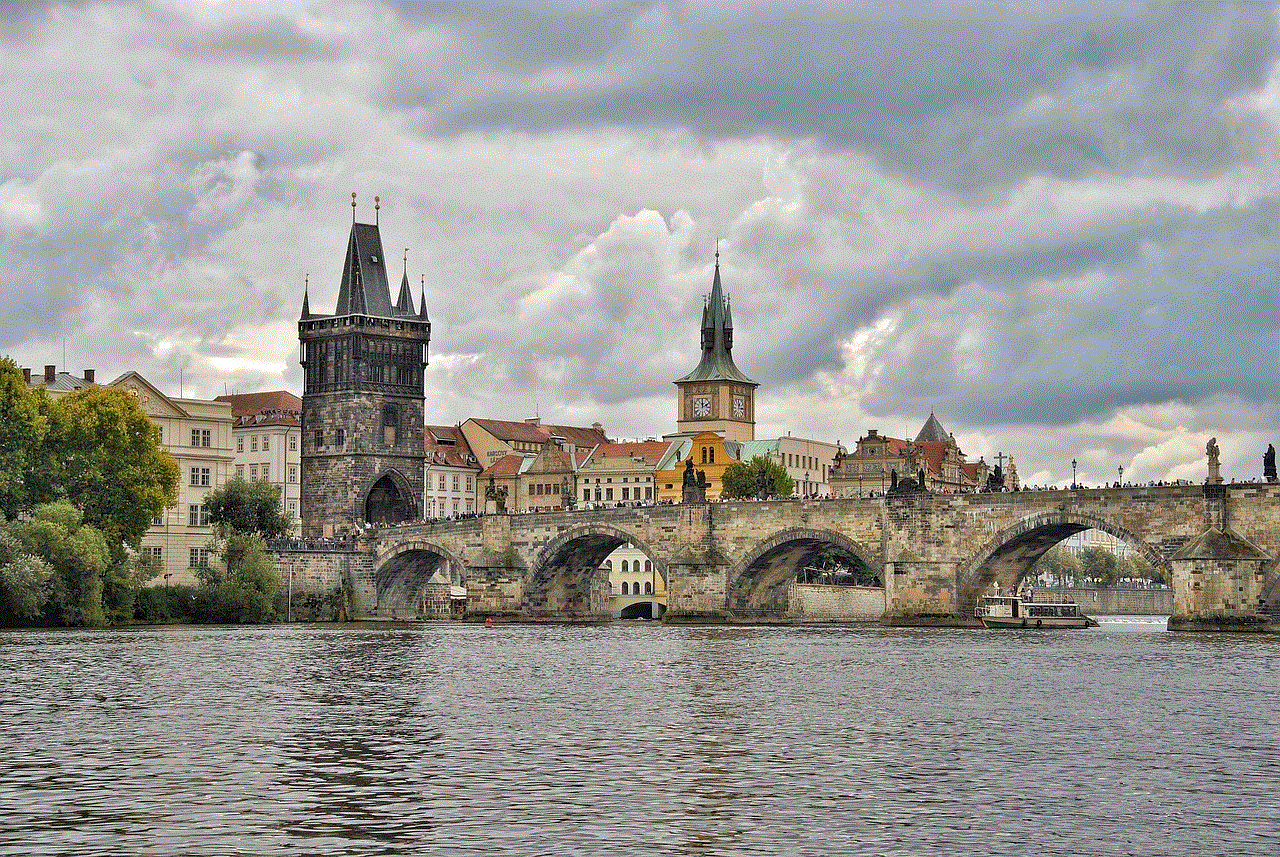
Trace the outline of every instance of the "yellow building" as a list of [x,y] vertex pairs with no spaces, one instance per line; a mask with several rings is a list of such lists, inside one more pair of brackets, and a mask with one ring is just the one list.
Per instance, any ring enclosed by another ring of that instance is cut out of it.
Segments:
[[686,462],[691,461],[694,471],[704,473],[707,484],[706,499],[710,502],[719,501],[721,493],[723,472],[731,462],[739,460],[741,446],[740,442],[728,440],[713,431],[705,431],[689,437],[673,436],[667,439],[673,442],[659,464],[655,475],[658,503],[678,503],[682,501],[683,482]]

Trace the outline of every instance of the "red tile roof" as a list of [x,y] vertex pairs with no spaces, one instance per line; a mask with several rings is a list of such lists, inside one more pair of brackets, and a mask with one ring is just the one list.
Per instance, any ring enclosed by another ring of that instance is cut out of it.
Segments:
[[647,465],[656,466],[671,444],[666,441],[639,441],[635,442],[611,443],[600,444],[589,456],[589,461],[597,461],[607,458],[641,458]]
[[525,460],[525,455],[511,453],[504,456],[482,471],[479,477],[484,478],[489,476],[500,477],[508,477],[517,475]]
[[302,399],[286,391],[272,391],[243,394],[231,394],[218,396],[213,400],[230,403],[232,407],[233,425],[237,427],[261,425],[277,425],[298,426],[301,422]]
[[473,422],[503,442],[542,443],[553,437],[561,437],[573,446],[590,448],[609,441],[602,429],[555,425],[518,421],[511,421],[471,418]]
[[478,470],[479,466],[465,438],[456,426],[429,426],[424,426],[424,452],[428,465],[437,464]]

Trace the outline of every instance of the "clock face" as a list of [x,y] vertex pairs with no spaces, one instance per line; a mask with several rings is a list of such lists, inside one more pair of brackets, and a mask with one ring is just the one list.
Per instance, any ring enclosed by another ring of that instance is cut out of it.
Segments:
[[735,397],[733,400],[733,414],[735,418],[742,419],[745,413],[745,406],[744,399],[740,397]]
[[693,400],[693,412],[695,416],[701,417],[705,417],[709,415],[711,411],[711,400],[707,397],[698,397]]

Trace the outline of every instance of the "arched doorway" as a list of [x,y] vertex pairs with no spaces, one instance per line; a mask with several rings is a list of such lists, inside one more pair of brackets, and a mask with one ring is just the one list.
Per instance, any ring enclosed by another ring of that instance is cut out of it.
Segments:
[[409,485],[402,475],[394,471],[389,471],[379,478],[371,487],[366,497],[364,519],[371,524],[392,525],[418,519],[418,508]]

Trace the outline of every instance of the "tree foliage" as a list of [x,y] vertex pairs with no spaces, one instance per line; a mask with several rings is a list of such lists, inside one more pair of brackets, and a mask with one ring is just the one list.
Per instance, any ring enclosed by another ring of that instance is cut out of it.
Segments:
[[778,497],[788,497],[795,491],[795,483],[783,466],[765,456],[755,456],[749,462],[733,461],[725,469],[722,476],[721,497],[729,499],[760,497],[763,486],[765,496]]
[[69,394],[53,402],[47,445],[55,454],[54,491],[84,511],[85,520],[101,529],[108,536],[115,559],[124,560],[123,544],[135,549],[154,518],[159,517],[165,508],[177,503],[178,463],[161,447],[159,431],[127,391],[93,386]]
[[5,529],[0,531],[0,624],[10,625],[30,623],[41,618],[47,598],[53,571],[48,562],[25,551],[14,534]]
[[292,516],[283,510],[278,486],[266,481],[247,482],[239,477],[230,480],[219,488],[207,494],[204,501],[211,523],[221,528],[224,534],[237,533],[256,536],[262,539],[271,539],[283,536],[291,530],[293,522]]
[[1074,583],[1081,579],[1082,571],[1080,563],[1075,556],[1060,545],[1055,545],[1043,554],[1033,567],[1030,573],[1030,577],[1037,577],[1043,574],[1053,580]]
[[19,367],[8,357],[0,358],[0,449],[3,453],[0,457],[0,514],[10,521],[30,505],[36,465],[41,459],[41,453],[49,423],[47,394],[30,390]]
[[274,563],[265,552],[265,542],[254,534],[229,531],[219,538],[222,569],[213,564],[196,572],[200,582],[197,598],[196,618],[200,621],[220,623],[265,623],[276,620],[275,601],[280,589],[281,581]]
[[1119,563],[1115,554],[1111,551],[1104,548],[1091,546],[1083,549],[1080,553],[1079,557],[1085,579],[1094,581],[1101,586],[1110,586],[1116,583],[1119,578]]
[[104,581],[112,564],[111,554],[104,534],[94,526],[83,523],[83,513],[68,502],[60,501],[37,507],[30,519],[17,522],[11,529],[24,551],[47,562],[51,568],[47,603],[43,612],[46,619],[63,625],[94,626],[105,624],[107,619],[103,602]]

